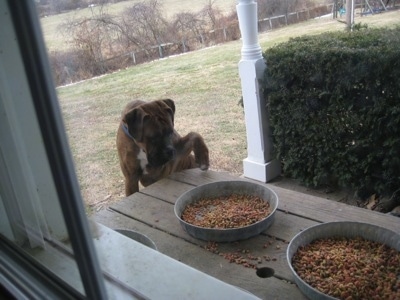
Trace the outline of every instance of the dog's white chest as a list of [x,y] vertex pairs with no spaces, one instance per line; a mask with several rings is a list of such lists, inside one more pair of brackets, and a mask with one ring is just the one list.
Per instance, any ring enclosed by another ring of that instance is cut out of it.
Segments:
[[143,171],[143,174],[147,174],[146,165],[147,167],[148,161],[147,156],[145,152],[141,149],[140,150],[140,151],[137,156],[137,158],[140,162],[140,166]]

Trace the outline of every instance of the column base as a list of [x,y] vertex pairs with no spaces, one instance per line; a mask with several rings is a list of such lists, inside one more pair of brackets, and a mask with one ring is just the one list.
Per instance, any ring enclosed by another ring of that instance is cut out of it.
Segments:
[[243,160],[244,177],[256,180],[264,183],[268,182],[277,177],[281,174],[281,166],[279,161],[275,159],[269,162],[265,163],[260,163],[252,161],[248,158],[247,158]]

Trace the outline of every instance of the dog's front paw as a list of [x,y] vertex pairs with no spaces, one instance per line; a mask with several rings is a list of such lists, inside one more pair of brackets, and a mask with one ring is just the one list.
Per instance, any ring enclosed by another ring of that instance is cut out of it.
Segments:
[[196,167],[199,167],[202,171],[208,170],[209,166],[209,151],[201,135],[195,132],[191,132],[184,138],[187,139],[192,146],[192,150],[194,154]]
[[199,168],[204,171],[208,170],[209,166],[209,158],[208,149],[205,147],[202,152],[201,155],[197,155],[196,158],[196,163]]
[[208,164],[201,164],[199,167],[200,169],[204,171],[208,170],[209,166]]

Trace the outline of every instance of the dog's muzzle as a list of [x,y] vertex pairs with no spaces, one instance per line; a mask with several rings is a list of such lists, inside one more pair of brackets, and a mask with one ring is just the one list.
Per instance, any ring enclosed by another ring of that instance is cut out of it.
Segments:
[[165,157],[169,160],[171,160],[175,158],[176,154],[176,150],[172,147],[167,147],[164,152]]
[[171,146],[167,146],[166,148],[153,154],[149,154],[148,156],[148,160],[149,166],[154,167],[159,167],[174,159],[176,156],[176,149]]

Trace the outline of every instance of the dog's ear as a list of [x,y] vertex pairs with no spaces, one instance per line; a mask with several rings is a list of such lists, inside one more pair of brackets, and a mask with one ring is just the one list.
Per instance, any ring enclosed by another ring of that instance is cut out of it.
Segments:
[[122,121],[127,125],[130,135],[138,142],[142,140],[143,136],[143,125],[147,118],[150,116],[141,109],[135,108],[126,113]]
[[172,123],[174,123],[175,106],[174,101],[170,99],[164,99],[160,101],[164,102],[164,103],[168,106],[170,110],[169,112],[171,115],[172,119]]
[[160,100],[162,101],[166,104],[171,108],[173,113],[175,113],[175,105],[173,100],[169,99],[162,99],[164,100]]

